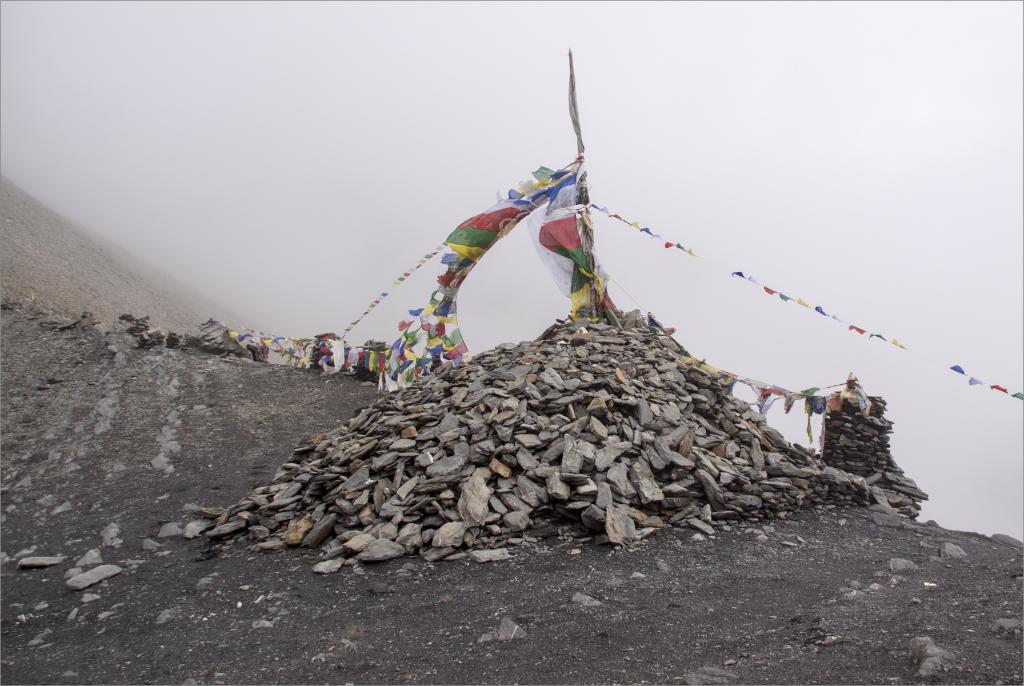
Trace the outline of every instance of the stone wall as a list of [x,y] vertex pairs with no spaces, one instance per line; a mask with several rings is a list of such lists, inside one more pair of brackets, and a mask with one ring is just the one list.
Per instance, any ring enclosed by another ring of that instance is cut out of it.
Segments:
[[893,423],[885,417],[886,401],[879,397],[870,397],[871,403],[870,415],[865,417],[857,404],[846,400],[838,410],[827,409],[824,419],[824,442],[822,458],[826,464],[850,473],[862,476],[871,487],[876,504],[885,510],[896,510],[909,517],[916,517],[920,508],[919,503],[928,498],[894,461],[890,449],[890,437]]

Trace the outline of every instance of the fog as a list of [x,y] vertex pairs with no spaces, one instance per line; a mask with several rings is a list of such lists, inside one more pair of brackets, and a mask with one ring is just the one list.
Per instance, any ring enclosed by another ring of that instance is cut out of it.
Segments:
[[[233,324],[296,337],[344,328],[382,290],[391,294],[349,337],[392,339],[404,310],[424,304],[440,265],[429,263],[399,288],[390,283],[452,230],[541,165],[557,169],[575,157],[575,141],[567,111],[567,48],[574,49],[582,126],[594,202],[695,249],[695,259],[607,218],[596,217],[596,251],[613,278],[612,293],[620,306],[653,311],[690,351],[735,373],[792,389],[839,384],[853,370],[869,393],[888,399],[896,461],[932,496],[922,515],[951,528],[1022,535],[1023,403],[947,370],[952,363],[1013,393],[1024,389],[1024,197],[1022,3],[411,4],[3,3],[1,172],[41,201],[248,318]],[[534,336],[569,309],[535,254],[522,225],[490,251],[460,292],[460,322],[471,352]],[[738,270],[866,329],[900,339],[907,351],[862,335],[732,276]],[[792,440],[806,443],[802,406],[786,416],[779,402],[768,418]]]

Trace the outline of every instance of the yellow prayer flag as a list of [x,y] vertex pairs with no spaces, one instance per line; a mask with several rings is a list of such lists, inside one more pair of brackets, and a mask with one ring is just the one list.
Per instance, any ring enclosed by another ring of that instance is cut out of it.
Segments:
[[796,300],[797,304],[798,304],[804,307],[809,308],[811,307],[810,304],[805,301],[801,298],[798,297]]

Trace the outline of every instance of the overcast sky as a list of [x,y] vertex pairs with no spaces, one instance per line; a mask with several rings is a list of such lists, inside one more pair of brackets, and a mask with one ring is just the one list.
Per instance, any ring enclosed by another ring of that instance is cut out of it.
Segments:
[[[597,218],[596,249],[614,279],[612,293],[621,306],[653,310],[691,351],[735,373],[794,389],[840,383],[854,370],[870,393],[888,398],[896,459],[933,497],[923,513],[947,527],[1022,535],[1022,402],[967,382],[946,368],[955,363],[985,381],[1023,390],[1024,268],[1022,3],[418,4],[16,3],[2,5],[2,173],[39,200],[249,317],[235,324],[293,337],[341,329],[382,289],[394,293],[352,335],[391,340],[404,310],[424,304],[439,267],[433,262],[398,289],[389,281],[540,164],[555,168],[573,160],[575,143],[566,108],[567,48],[575,50],[581,116],[594,201],[694,249],[701,258],[688,257],[611,220]],[[533,337],[568,308],[533,251],[523,225],[489,253],[460,292],[460,322],[471,351]],[[906,344],[909,351],[852,334],[844,327],[729,276],[735,270]],[[785,416],[779,404],[769,418],[793,440],[806,442],[800,408]]]

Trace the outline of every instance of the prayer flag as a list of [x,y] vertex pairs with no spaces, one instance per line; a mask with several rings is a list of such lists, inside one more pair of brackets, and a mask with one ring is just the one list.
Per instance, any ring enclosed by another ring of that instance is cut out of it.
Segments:
[[959,365],[954,365],[950,367],[951,370],[958,373],[962,375],[965,375],[965,370]]

